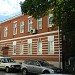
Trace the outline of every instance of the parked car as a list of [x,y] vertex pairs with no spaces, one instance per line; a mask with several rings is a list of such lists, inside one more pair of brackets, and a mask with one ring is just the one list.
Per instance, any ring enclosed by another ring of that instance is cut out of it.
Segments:
[[0,56],[0,69],[6,70],[6,72],[13,71],[14,70],[18,71],[16,70],[21,70],[21,64],[15,62],[14,59],[13,59],[10,57],[4,57]]
[[48,74],[61,73],[63,71],[59,68],[55,67],[47,62],[43,60],[26,60],[22,63],[21,67],[22,73],[22,75],[28,75],[28,73],[32,73],[41,74]]

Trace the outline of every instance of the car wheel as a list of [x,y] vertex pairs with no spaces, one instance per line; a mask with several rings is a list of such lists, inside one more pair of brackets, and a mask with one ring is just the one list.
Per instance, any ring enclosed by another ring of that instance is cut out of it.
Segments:
[[27,75],[28,73],[29,72],[25,69],[22,70],[22,75]]
[[6,71],[8,74],[9,70],[9,67],[6,67]]
[[48,71],[44,71],[43,74],[50,74],[50,72]]

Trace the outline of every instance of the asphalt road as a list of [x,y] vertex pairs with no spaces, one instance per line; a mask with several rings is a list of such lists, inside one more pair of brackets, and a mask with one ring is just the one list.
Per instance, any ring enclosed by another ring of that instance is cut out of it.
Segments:
[[[20,72],[14,72],[6,73],[5,71],[1,71],[0,69],[0,75],[22,75],[22,73]],[[37,75],[35,74],[28,74],[31,75]]]
[[23,75],[19,72],[20,73],[13,72],[15,73],[7,73],[4,71],[0,71],[0,75]]
[[[19,72],[13,72],[7,73],[4,71],[0,71],[0,75],[22,75],[22,73],[21,72],[17,73]],[[68,74],[47,74],[50,75],[70,75]],[[35,74],[28,74],[31,75],[37,75]],[[42,75],[46,75],[44,74],[39,74]],[[72,74],[71,73],[71,75],[72,75]]]

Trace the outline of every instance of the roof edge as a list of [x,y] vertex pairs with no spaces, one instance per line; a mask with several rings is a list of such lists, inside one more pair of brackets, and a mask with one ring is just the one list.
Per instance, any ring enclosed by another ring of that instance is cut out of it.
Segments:
[[2,21],[0,21],[0,24],[13,19],[21,16],[25,14],[19,14],[17,15],[16,15],[10,18],[6,19]]

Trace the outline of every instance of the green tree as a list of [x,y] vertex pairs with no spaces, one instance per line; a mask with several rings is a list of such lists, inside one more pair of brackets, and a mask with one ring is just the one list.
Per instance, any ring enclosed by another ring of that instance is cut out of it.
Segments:
[[68,56],[66,57],[75,56],[75,0],[25,0],[21,5],[21,9],[23,14],[26,14],[31,15],[35,18],[38,19],[36,18],[42,17],[46,15],[51,11],[48,10],[52,9],[53,11],[55,21],[57,21],[57,25],[59,26],[62,31],[63,36],[65,36],[65,41],[63,38],[63,42],[64,41],[66,46],[64,47],[66,47],[64,53],[67,53],[64,55]]
[[47,1],[49,0],[25,0],[21,5],[21,9],[23,14],[26,14],[31,15],[36,18],[40,16],[41,16],[41,17],[46,15],[47,14],[49,9],[50,9],[50,2]]
[[35,18],[43,17],[44,16],[48,14],[50,9],[54,9],[53,12],[54,15],[56,20],[57,20],[59,26],[62,27],[62,28],[64,32],[69,31],[67,32],[72,31],[73,31],[74,27],[73,28],[74,24],[75,20],[74,22],[75,18],[75,0],[26,0],[22,3],[21,4],[21,9],[23,14],[26,14],[31,15]]

